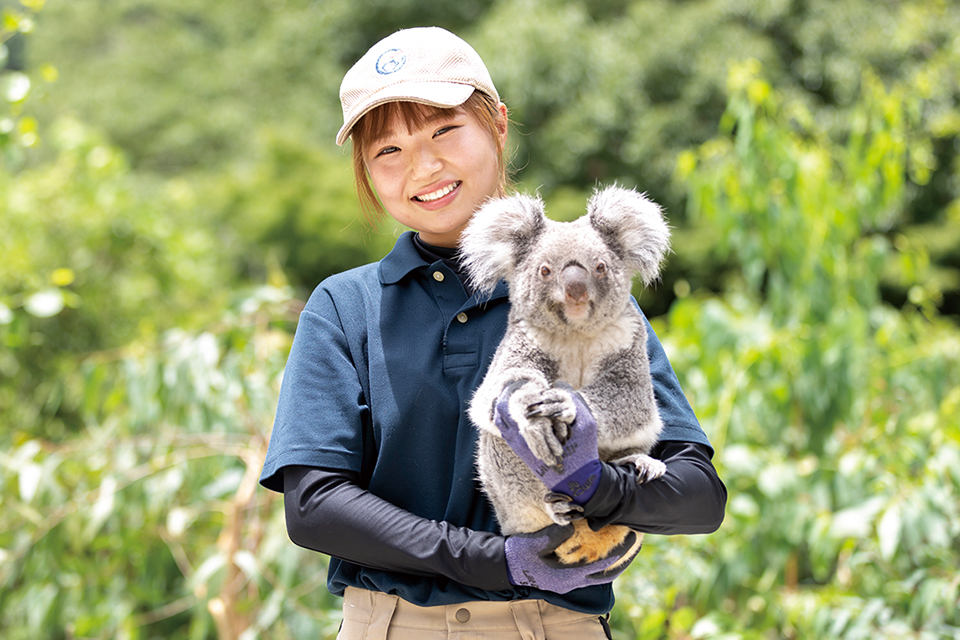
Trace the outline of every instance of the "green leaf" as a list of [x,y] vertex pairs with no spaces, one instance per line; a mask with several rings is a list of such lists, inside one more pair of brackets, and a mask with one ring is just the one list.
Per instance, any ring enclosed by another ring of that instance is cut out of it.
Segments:
[[251,580],[258,580],[260,576],[260,569],[258,560],[253,554],[245,550],[239,550],[233,554],[233,563]]
[[103,479],[99,487],[96,500],[90,510],[88,519],[85,523],[82,535],[83,540],[91,541],[98,535],[106,521],[113,515],[116,507],[116,495],[118,484],[115,476],[108,476]]
[[34,462],[30,462],[20,467],[18,477],[18,482],[20,498],[23,502],[28,503],[32,501],[36,494],[39,486],[42,475],[42,466]]
[[856,506],[839,511],[835,514],[831,529],[833,535],[839,538],[866,538],[870,533],[875,516],[883,507],[884,501],[882,497],[876,496],[865,501]]
[[205,560],[198,568],[190,578],[189,583],[189,588],[193,591],[206,586],[216,573],[226,566],[228,558],[221,553],[216,553]]
[[892,560],[899,546],[901,537],[901,516],[899,504],[894,504],[885,511],[878,524],[877,529],[881,557],[887,561]]

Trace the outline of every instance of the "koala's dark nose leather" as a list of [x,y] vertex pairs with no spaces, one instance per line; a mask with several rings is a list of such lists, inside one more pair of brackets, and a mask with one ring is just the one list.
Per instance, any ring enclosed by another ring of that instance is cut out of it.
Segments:
[[588,274],[585,268],[579,265],[571,264],[564,268],[561,273],[561,279],[564,287],[564,291],[568,301],[575,303],[581,303],[586,301],[588,297],[588,291],[587,282]]

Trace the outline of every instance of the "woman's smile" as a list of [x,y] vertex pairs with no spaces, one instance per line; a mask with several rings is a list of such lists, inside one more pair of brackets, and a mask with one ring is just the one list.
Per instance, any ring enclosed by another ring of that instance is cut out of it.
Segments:
[[419,202],[434,202],[449,194],[459,187],[462,183],[462,181],[457,180],[440,189],[437,190],[430,193],[416,196],[413,199]]

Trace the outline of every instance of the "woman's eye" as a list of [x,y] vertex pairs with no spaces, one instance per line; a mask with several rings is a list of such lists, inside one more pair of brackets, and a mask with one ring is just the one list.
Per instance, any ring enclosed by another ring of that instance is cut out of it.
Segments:
[[458,127],[454,125],[442,127],[435,132],[434,137],[437,137],[443,134],[458,128]]
[[390,146],[392,147],[386,147],[382,149],[377,153],[375,157],[378,157],[390,154],[400,150],[398,147]]

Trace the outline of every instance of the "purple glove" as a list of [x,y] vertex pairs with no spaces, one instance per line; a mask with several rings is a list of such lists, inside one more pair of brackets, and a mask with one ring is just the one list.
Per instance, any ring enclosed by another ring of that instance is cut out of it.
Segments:
[[565,542],[574,531],[573,524],[563,525],[552,525],[534,533],[513,535],[506,538],[505,550],[510,582],[516,586],[528,586],[558,593],[566,593],[575,589],[609,583],[622,573],[639,551],[639,546],[629,558],[625,556],[636,542],[636,535],[632,530],[622,544],[613,549],[607,557],[592,563],[578,565],[561,563],[554,552],[556,548]]
[[[551,491],[547,498],[552,501],[567,501],[579,506],[586,504],[596,491],[602,467],[598,455],[596,422],[581,395],[566,383],[558,382],[553,387],[564,390],[570,394],[576,408],[576,418],[569,428],[569,434],[564,444],[560,464],[551,466],[539,459],[530,449],[520,430],[519,425],[509,412],[509,401],[511,394],[527,382],[520,380],[506,386],[494,406],[494,421],[502,436],[516,454]],[[540,415],[535,407],[526,416]]]

